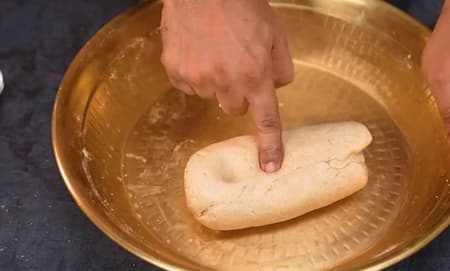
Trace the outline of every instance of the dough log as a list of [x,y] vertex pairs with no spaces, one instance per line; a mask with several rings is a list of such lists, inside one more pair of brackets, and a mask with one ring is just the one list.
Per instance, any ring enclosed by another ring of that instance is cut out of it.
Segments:
[[342,122],[310,126],[284,132],[283,137],[285,156],[282,167],[278,172],[269,174],[262,172],[259,167],[256,143],[253,136],[243,136],[234,138],[205,147],[191,156],[185,170],[185,191],[188,207],[198,221],[206,227],[216,230],[234,230],[276,223],[294,218],[316,209],[327,206],[352,194],[363,188],[367,184],[368,174],[362,151],[372,142],[372,136],[365,126],[356,122]]

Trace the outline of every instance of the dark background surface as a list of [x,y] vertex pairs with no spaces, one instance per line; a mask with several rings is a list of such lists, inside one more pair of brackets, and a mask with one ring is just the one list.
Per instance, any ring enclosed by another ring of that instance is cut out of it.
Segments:
[[[160,270],[135,257],[111,241],[92,224],[75,204],[66,189],[56,168],[51,148],[50,127],[52,105],[59,83],[68,64],[87,39],[103,24],[137,1],[129,0],[38,1],[0,0],[0,68],[4,72],[6,88],[0,98],[0,271],[21,270],[74,270],[78,271],[105,270]],[[450,270],[450,231],[447,230],[427,247],[389,270]],[[421,1],[427,4],[427,11],[419,4],[409,5],[410,9],[431,26],[439,8],[439,4],[426,1]],[[408,6],[400,1],[394,1],[401,5]]]

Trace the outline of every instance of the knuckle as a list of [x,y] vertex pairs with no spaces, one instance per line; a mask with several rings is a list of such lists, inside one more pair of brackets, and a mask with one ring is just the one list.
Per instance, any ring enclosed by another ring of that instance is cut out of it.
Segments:
[[203,89],[205,88],[205,85],[209,85],[209,80],[210,82],[212,77],[213,77],[211,72],[204,69],[200,67],[191,67],[183,70],[182,78],[192,86],[196,88]]
[[[267,46],[263,45],[256,45],[252,47],[252,53],[255,57],[257,59],[263,59],[267,54],[268,56],[268,50]],[[271,53],[272,46],[270,46],[270,51]],[[272,40],[272,38],[268,38],[268,40]]]
[[191,70],[192,71],[186,71],[183,75],[186,81],[195,86],[200,86],[204,80],[205,77],[207,77],[203,74],[199,72]]
[[169,57],[162,55],[160,59],[160,61],[167,73],[171,75],[178,75],[179,73],[176,63]]
[[265,117],[260,120],[256,122],[256,126],[257,130],[261,133],[272,133],[281,129],[280,124],[280,122],[277,116],[273,115],[266,115]]
[[291,61],[289,62],[289,66],[286,70],[284,74],[283,72],[284,78],[286,83],[290,83],[290,82],[294,81],[295,76],[295,72],[293,62]]
[[211,76],[207,79],[209,79],[212,85],[213,85],[224,92],[228,92],[228,85],[230,81],[232,81],[231,71],[234,69],[229,65],[230,64],[226,61],[218,61],[213,64],[212,65],[211,72]]
[[280,87],[288,84],[294,81],[295,74],[294,73],[293,69],[289,69],[287,70],[282,72],[273,77],[277,78],[274,80],[276,83],[277,87]]
[[229,73],[229,66],[226,61],[218,60],[220,61],[216,61],[212,66],[212,70],[213,70],[215,74],[219,75],[221,77],[226,77]]
[[183,69],[177,68],[177,73],[178,77],[182,80],[190,83],[190,80],[188,80],[189,74],[187,69]]
[[229,84],[227,82],[229,81],[223,80],[220,82],[214,82],[214,86],[220,96],[226,99],[229,99],[230,95],[231,88]]
[[259,63],[262,61],[255,58],[250,58],[242,63],[241,70],[242,68],[241,75],[243,80],[248,83],[256,83],[262,80],[264,75],[264,63]]
[[262,154],[271,157],[278,156],[282,154],[283,150],[281,145],[277,145],[271,144],[272,145],[263,146],[260,151]]
[[261,70],[256,63],[253,63],[246,65],[242,74],[244,80],[249,83],[253,83],[257,82],[262,79],[262,74],[263,74]]

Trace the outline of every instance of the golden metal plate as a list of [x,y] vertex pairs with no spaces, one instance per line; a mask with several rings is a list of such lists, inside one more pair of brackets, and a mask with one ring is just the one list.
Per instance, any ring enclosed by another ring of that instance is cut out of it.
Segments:
[[360,192],[331,206],[290,221],[269,226],[232,232],[215,232],[203,227],[195,221],[186,208],[183,186],[183,170],[189,156],[203,146],[227,138],[252,132],[252,125],[248,118],[232,118],[222,114],[216,103],[185,96],[170,86],[159,60],[161,45],[158,29],[161,6],[159,2],[147,2],[133,8],[106,25],[83,48],[68,69],[58,93],[53,114],[53,145],[60,170],[69,189],[76,201],[92,221],[111,238],[134,254],[161,267],[172,270],[374,270],[389,266],[421,248],[449,225],[450,189],[450,158],[445,133],[429,90],[421,75],[420,68],[421,52],[430,32],[410,17],[381,1],[361,0],[278,0],[271,3],[287,29],[295,63],[296,79],[292,84],[278,91],[282,121],[285,128],[330,121],[355,120],[365,123],[373,133],[374,141],[365,153],[370,173],[368,186]]

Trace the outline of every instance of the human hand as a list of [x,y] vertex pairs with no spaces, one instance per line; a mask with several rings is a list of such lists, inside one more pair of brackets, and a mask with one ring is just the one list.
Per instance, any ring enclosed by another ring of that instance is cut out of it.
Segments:
[[443,119],[449,135],[450,135],[450,0],[446,0],[438,21],[432,34],[424,50],[422,58],[422,69],[425,77],[429,84],[436,101],[439,110]]
[[286,36],[266,0],[210,0],[206,1],[194,0],[165,0],[162,13],[161,26],[163,49],[161,60],[173,85],[189,95],[197,95],[203,98],[216,98],[223,111],[231,115],[244,115],[249,108],[255,124],[260,166],[265,172],[274,172],[281,167],[283,156],[283,148],[281,138],[281,126],[275,89],[292,81],[294,76],[293,66]]

